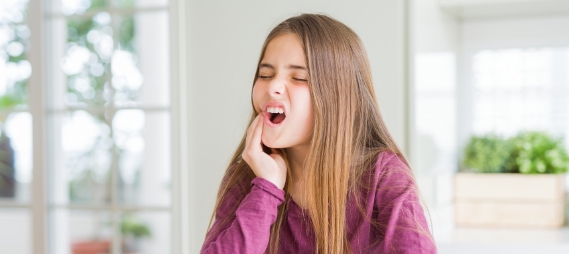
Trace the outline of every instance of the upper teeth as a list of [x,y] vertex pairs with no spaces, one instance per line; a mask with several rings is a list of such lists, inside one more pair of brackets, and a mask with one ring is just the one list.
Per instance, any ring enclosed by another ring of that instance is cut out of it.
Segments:
[[267,112],[272,113],[277,113],[282,114],[284,112],[283,108],[277,107],[267,107]]

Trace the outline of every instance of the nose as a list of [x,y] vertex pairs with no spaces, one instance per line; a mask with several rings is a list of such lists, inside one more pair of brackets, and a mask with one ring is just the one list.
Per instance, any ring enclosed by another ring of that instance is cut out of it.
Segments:
[[280,95],[284,94],[285,90],[285,83],[286,81],[281,78],[273,78],[275,79],[271,80],[268,87],[268,91],[270,95]]

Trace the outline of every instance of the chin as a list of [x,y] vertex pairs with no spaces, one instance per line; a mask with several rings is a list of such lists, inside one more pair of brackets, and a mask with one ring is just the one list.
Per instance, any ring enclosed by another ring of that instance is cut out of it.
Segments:
[[266,137],[263,135],[261,138],[262,143],[266,146],[270,148],[278,149],[279,148],[286,148],[284,145],[279,142],[274,138]]

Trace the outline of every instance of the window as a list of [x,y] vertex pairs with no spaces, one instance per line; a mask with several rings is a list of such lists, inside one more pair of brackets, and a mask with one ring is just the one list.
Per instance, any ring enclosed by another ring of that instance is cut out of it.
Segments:
[[[471,65],[472,79],[473,115],[472,133],[481,134],[491,132],[507,136],[512,136],[523,130],[543,130],[560,137],[569,137],[569,47],[543,47],[541,48],[512,48],[480,50],[474,53]],[[569,140],[565,140],[568,148]]]
[[0,5],[0,201],[2,205],[0,209],[0,244],[4,250],[14,253],[31,253],[32,214],[29,208],[32,176],[32,122],[28,100],[28,85],[32,70],[28,55],[30,48],[30,30],[26,20],[27,6],[26,1],[3,1]]
[[171,48],[172,7],[168,0],[59,0],[45,1],[9,0],[0,3],[0,163],[0,244],[6,253],[79,253],[80,249],[97,247],[101,252],[124,253],[170,253],[174,251],[175,228],[179,220],[175,212],[177,189],[173,178],[177,173],[175,130],[177,103],[171,96],[176,88],[172,78],[173,69],[171,57],[176,49]]

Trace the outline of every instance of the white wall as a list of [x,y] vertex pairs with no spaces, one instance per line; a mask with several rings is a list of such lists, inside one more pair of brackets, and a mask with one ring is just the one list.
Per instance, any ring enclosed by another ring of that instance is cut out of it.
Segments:
[[411,0],[412,8],[411,19],[413,20],[412,27],[414,34],[412,43],[415,53],[438,52],[456,52],[459,45],[459,28],[460,22],[452,15],[440,8],[437,0]]
[[226,166],[244,131],[250,108],[250,94],[253,77],[263,40],[273,26],[290,16],[306,12],[313,12],[329,14],[346,24],[356,31],[362,39],[368,51],[380,104],[386,122],[399,145],[405,146],[405,74],[404,0],[349,1],[269,1],[265,0],[243,1],[204,1],[192,0],[187,3],[188,76],[189,130],[190,147],[188,157],[191,178],[190,187],[190,201],[191,247],[192,253],[197,253],[201,245],[214,203],[217,189]]
[[435,240],[439,243],[446,239],[453,227],[452,190],[452,175],[456,168],[456,83],[457,57],[459,45],[460,23],[455,16],[440,8],[438,0],[412,0],[411,5],[411,44],[411,60],[413,64],[410,76],[412,90],[410,102],[413,106],[411,111],[412,121],[411,140],[412,164],[415,170],[415,175],[425,202],[429,210],[429,217],[433,226],[432,230]]
[[[444,92],[435,90],[442,85],[437,83],[443,82],[450,83],[445,86],[456,86],[455,67],[450,73],[446,65],[437,65],[437,62],[431,60],[441,60],[441,58],[449,58],[456,59],[459,47],[460,23],[455,17],[440,8],[437,0],[412,0],[411,5],[410,60],[413,64],[409,73],[411,82],[412,97],[410,101],[411,109],[411,148],[411,163],[420,173],[431,174],[432,169],[427,168],[424,161],[436,159],[439,154],[439,148],[433,146],[437,144],[433,142],[425,142],[424,138],[426,134],[434,136],[438,134],[449,136],[454,132],[455,126],[433,126],[441,123],[441,117],[446,117],[445,112],[426,112],[430,115],[420,115],[421,103],[419,91],[434,90],[429,92]],[[423,133],[428,130],[421,130],[425,117],[431,126],[437,127],[430,131],[439,133]],[[439,110],[446,111],[450,108],[446,105]],[[455,61],[451,61],[450,65],[456,65]],[[436,139],[435,136],[428,139]],[[454,108],[455,104],[450,106]]]

